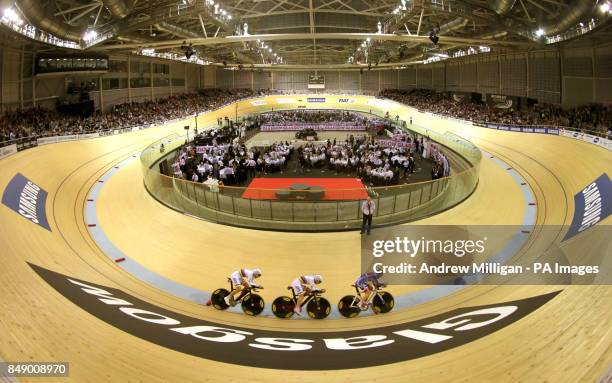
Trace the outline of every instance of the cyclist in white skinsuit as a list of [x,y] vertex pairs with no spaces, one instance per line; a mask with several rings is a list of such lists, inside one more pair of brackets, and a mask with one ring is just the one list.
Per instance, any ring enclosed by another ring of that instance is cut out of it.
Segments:
[[259,278],[262,274],[260,268],[256,268],[252,270],[246,269],[241,269],[233,272],[230,276],[233,286],[233,290],[224,298],[225,304],[231,305],[232,301],[233,301],[235,296],[245,288],[252,286],[258,287],[254,280],[255,278]]
[[296,306],[294,308],[294,312],[299,315],[301,312],[302,307],[301,307],[306,295],[316,288],[314,284],[318,284],[322,283],[322,279],[321,275],[305,275],[297,278],[290,284],[297,298]]

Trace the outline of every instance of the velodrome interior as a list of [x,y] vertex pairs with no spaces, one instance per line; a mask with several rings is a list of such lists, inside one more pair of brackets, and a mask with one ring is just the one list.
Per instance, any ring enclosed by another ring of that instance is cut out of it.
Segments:
[[[70,361],[70,381],[86,382],[115,381],[177,382],[254,380],[263,382],[310,381],[527,382],[592,382],[609,380],[612,363],[611,290],[609,286],[526,285],[470,286],[428,302],[394,310],[387,314],[322,320],[281,320],[269,315],[250,317],[238,312],[219,311],[205,305],[205,300],[185,299],[160,288],[159,284],[140,279],[108,255],[93,236],[88,207],[95,202],[96,225],[127,259],[168,280],[204,293],[225,285],[228,274],[249,264],[264,269],[262,297],[271,303],[302,270],[325,275],[326,298],[335,303],[351,289],[350,284],[360,273],[361,234],[356,230],[316,233],[257,230],[205,221],[171,209],[153,198],[145,188],[140,153],[155,141],[185,133],[184,126],[214,126],[219,117],[248,115],[281,106],[286,109],[345,108],[342,99],[351,98],[351,108],[389,114],[441,134],[451,132],[473,143],[483,153],[477,188],[465,201],[443,212],[404,225],[522,225],[527,212],[535,212],[535,226],[571,225],[574,212],[574,196],[604,173],[612,174],[612,151],[601,146],[560,135],[532,134],[496,130],[438,116],[374,95],[385,88],[439,88],[438,70],[447,73],[443,85],[448,90],[509,93],[515,85],[526,96],[567,106],[611,100],[610,44],[599,40],[586,45],[512,51],[399,69],[381,67],[373,70],[323,69],[329,88],[310,92],[306,87],[309,69],[258,71],[228,70],[221,65],[199,65],[112,51],[111,59],[127,63],[127,72],[82,75],[42,76],[25,69],[35,61],[34,41],[16,39],[7,28],[3,30],[1,103],[3,111],[37,105],[51,107],[66,82],[92,78],[102,86],[90,93],[97,109],[106,111],[125,101],[140,102],[208,88],[274,89],[277,93],[239,101],[191,118],[122,134],[35,146],[0,159],[0,188],[4,189],[18,172],[48,191],[46,209],[50,230],[34,225],[3,205],[0,209],[1,269],[0,278],[0,361]],[[370,330],[417,321],[465,307],[492,305],[560,291],[558,295],[524,318],[475,341],[419,358],[387,364],[384,353],[372,348],[371,355],[377,366],[319,370],[257,368],[203,358],[169,349],[116,328],[77,306],[34,273],[31,264],[80,280],[120,290],[163,309],[223,326],[268,331],[333,335],[340,331]],[[117,89],[104,89],[105,80],[118,77],[131,83],[133,62],[168,63],[170,86]],[[545,252],[561,242],[564,232],[551,239],[535,230],[526,234],[525,248]],[[390,286],[388,290],[398,297],[427,287],[423,286]],[[582,76],[580,62],[588,58],[597,71]],[[517,175],[526,183],[535,200],[527,200]],[[612,217],[597,223],[608,235]],[[321,96],[325,101],[312,106],[306,99]],[[524,70],[504,72],[518,61]],[[17,378],[24,382],[36,382],[41,378]],[[573,239],[586,246],[588,237]],[[91,192],[97,187],[101,187],[93,202]],[[461,76],[449,75],[448,66]],[[555,70],[540,69],[550,63]]]
[[[246,373],[245,368],[205,361],[152,346],[95,320],[51,290],[28,268],[28,262],[88,281],[129,291],[142,298],[184,313],[222,323],[289,331],[351,329],[399,323],[446,310],[458,305],[476,305],[511,300],[563,289],[559,297],[529,318],[466,348],[467,354],[449,352],[396,366],[334,372],[348,379],[368,379],[368,375],[391,379],[407,374],[421,378],[440,378],[436,365],[444,364],[449,380],[458,375],[486,380],[498,375],[495,367],[512,370],[511,379],[528,379],[561,363],[566,366],[564,378],[573,373],[576,381],[597,378],[609,357],[609,328],[607,324],[609,292],[607,287],[512,286],[474,287],[427,305],[378,317],[321,322],[302,321],[280,322],[271,318],[254,318],[220,312],[167,295],[125,273],[103,255],[89,236],[83,214],[87,193],[106,170],[143,149],[149,142],[173,132],[167,126],[118,136],[43,146],[22,152],[2,162],[2,182],[6,184],[14,173],[20,172],[36,179],[44,179],[51,196],[49,204],[52,231],[33,230],[26,221],[8,211],[3,211],[3,234],[10,257],[5,257],[7,273],[3,273],[3,308],[13,319],[2,322],[8,337],[3,340],[3,359],[66,359],[79,366],[73,370],[75,379],[101,374],[118,379],[138,379],[145,371],[163,371],[162,379],[198,380],[203,371],[214,370],[230,379],[235,379]],[[266,232],[222,226],[193,219],[168,209],[149,197],[139,181],[142,171],[136,161],[113,176],[99,199],[100,222],[114,243],[128,256],[174,280],[209,292],[224,283],[222,277],[245,262],[256,263],[266,270],[266,286],[283,286],[294,269],[316,269],[328,276],[326,286],[332,299],[340,297],[347,289],[345,282],[358,272],[359,234],[355,232],[311,234]],[[492,131],[439,120],[435,126],[467,136],[482,149],[505,160],[527,178],[535,193],[538,205],[538,224],[564,224],[570,219],[573,193],[612,165],[612,156],[604,149],[567,138],[542,136],[516,137],[516,133]],[[444,223],[505,224],[519,221],[526,202],[507,174],[485,157],[477,191],[464,204],[419,223],[436,224]],[[292,377],[321,378],[327,373],[279,371],[271,374],[266,372],[266,379],[282,381]],[[516,351],[503,356],[483,351],[489,348]],[[73,353],[74,348],[98,350],[79,357]],[[139,363],[128,371],[118,368],[135,359]],[[583,335],[583,321],[589,321],[589,335]],[[580,153],[571,159],[563,154],[569,151]],[[275,291],[266,291],[264,297],[271,300]],[[583,346],[589,353],[576,353]],[[544,248],[549,245],[529,239]],[[528,339],[533,349],[524,345]],[[404,107],[401,113],[412,113]],[[551,354],[545,350],[561,350]]]

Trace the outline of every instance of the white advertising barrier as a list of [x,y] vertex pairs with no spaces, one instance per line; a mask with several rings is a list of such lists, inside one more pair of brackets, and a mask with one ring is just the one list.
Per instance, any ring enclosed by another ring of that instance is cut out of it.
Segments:
[[78,140],[85,139],[96,138],[101,135],[98,133],[87,133],[89,134],[71,135],[45,137],[37,139],[37,145],[42,145],[61,142]]
[[569,130],[561,129],[561,135],[567,137],[577,139],[589,143],[594,144],[612,151],[612,140],[584,133],[571,131]]
[[7,157],[13,154],[17,153],[17,146],[16,144],[12,144],[4,147],[0,147],[0,159]]
[[365,126],[361,125],[352,125],[330,124],[321,124],[305,125],[299,124],[301,125],[291,125],[265,126],[265,125],[260,128],[262,132],[287,131],[299,131],[305,129],[310,129],[318,131],[364,131],[366,130]]

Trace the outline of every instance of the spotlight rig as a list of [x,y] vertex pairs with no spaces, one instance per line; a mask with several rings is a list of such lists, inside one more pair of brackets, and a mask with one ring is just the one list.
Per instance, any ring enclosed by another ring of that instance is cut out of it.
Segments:
[[432,32],[430,32],[429,38],[432,42],[434,45],[438,45],[439,39],[439,38],[433,30]]
[[184,52],[186,59],[190,59],[196,53],[194,48],[192,44],[187,45],[186,42],[183,42],[183,44],[181,47],[181,48]]
[[437,35],[440,29],[439,24],[435,29],[434,27],[430,33],[429,38],[432,42],[434,45],[438,45],[439,39],[439,38]]

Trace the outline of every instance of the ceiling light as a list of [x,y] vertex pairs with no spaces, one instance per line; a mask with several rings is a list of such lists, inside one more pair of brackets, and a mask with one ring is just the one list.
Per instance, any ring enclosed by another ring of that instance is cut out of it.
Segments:
[[9,7],[4,10],[3,14],[3,18],[15,24],[20,25],[24,22],[23,21],[19,16],[13,9]]
[[94,40],[98,35],[96,31],[91,30],[86,32],[85,33],[83,36],[83,40],[87,42]]
[[609,12],[611,8],[609,3],[607,2],[606,2],[602,4],[601,3],[600,10],[605,13]]
[[540,37],[544,35],[545,33],[543,29],[541,28],[539,28],[539,29],[535,31],[535,35],[538,37]]

